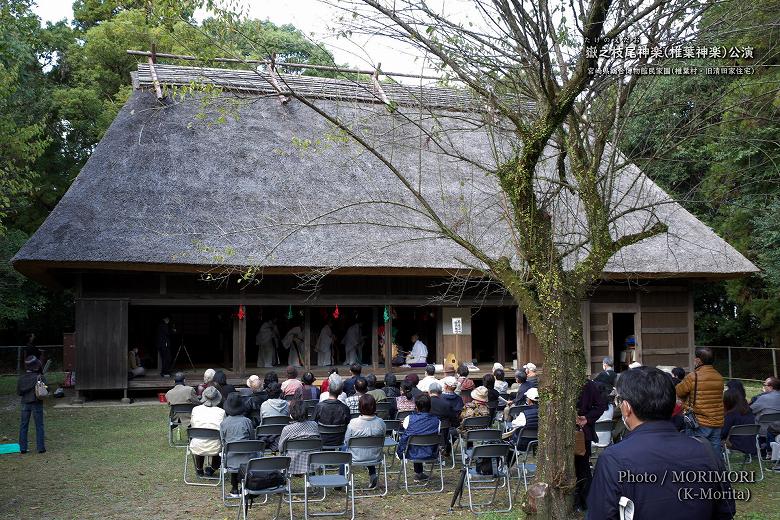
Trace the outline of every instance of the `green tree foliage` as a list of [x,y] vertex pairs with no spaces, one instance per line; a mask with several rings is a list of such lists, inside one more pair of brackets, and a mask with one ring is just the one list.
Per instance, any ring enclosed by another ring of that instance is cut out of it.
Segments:
[[756,4],[721,3],[711,9],[699,28],[700,45],[754,48],[754,59],[732,59],[731,65],[754,66],[753,75],[719,75],[667,76],[645,85],[634,108],[635,116],[624,135],[623,149],[678,199],[687,201],[686,206],[756,264],[763,272],[753,277],[699,287],[697,293],[697,341],[706,344],[758,346],[780,337],[780,219],[777,215],[780,207],[780,59],[776,46],[779,30],[772,21],[780,10],[780,2],[775,0]]

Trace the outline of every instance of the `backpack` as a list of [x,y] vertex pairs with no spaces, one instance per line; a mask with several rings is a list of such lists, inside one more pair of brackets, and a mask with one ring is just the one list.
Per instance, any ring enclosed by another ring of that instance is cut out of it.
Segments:
[[38,400],[41,400],[48,395],[48,390],[46,384],[42,380],[40,376],[39,376],[34,388],[35,392],[35,395]]

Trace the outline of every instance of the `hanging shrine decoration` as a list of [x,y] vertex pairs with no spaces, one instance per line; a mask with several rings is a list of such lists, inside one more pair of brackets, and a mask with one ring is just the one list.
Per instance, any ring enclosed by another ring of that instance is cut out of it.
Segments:
[[384,308],[383,318],[385,323],[389,321],[390,319],[390,314],[387,304]]
[[340,312],[337,304],[332,315],[334,319],[338,319],[340,314]]
[[293,312],[291,304],[288,309],[287,319],[290,320],[294,319],[293,318]]
[[237,314],[237,318],[240,320],[244,320],[244,319],[246,316],[245,306],[244,305],[240,305]]

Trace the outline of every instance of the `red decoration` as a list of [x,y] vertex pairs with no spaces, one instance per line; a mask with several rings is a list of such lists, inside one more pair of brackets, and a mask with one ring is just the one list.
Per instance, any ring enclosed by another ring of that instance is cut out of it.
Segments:
[[333,317],[334,319],[338,319],[340,314],[340,312],[337,304],[333,313]]
[[237,316],[239,320],[244,320],[246,314],[244,305],[240,305],[237,314]]

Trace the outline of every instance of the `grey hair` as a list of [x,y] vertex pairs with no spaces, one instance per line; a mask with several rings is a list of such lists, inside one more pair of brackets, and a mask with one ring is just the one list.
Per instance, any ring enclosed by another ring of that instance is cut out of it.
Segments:
[[428,388],[430,389],[428,391],[430,395],[430,393],[441,394],[442,392],[442,385],[437,382],[431,382]]
[[343,389],[344,383],[342,377],[335,373],[329,376],[329,385],[328,390],[329,394],[337,396],[341,394]]
[[249,388],[254,389],[260,389],[262,386],[262,380],[256,375],[252,375],[247,379],[246,383]]

